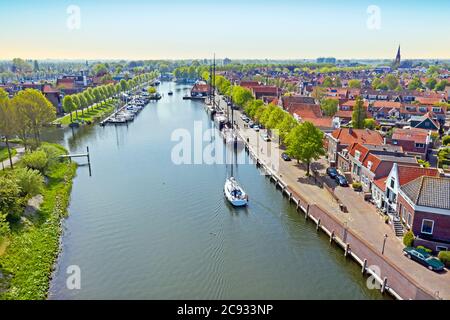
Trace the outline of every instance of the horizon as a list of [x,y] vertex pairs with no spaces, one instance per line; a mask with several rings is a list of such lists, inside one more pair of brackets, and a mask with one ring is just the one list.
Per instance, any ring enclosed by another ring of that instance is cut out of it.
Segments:
[[[197,60],[217,54],[232,60],[307,60],[325,56],[343,60],[375,60],[394,59],[398,45],[402,45],[402,60],[450,60],[450,44],[442,40],[442,36],[450,29],[450,23],[446,16],[450,5],[447,1],[437,0],[424,4],[418,1],[399,1],[394,4],[385,0],[373,1],[363,1],[347,0],[345,5],[327,0],[312,4],[285,0],[274,3],[267,1],[240,1],[232,0],[226,3],[212,3],[205,0],[197,0],[187,3],[177,0],[171,2],[134,0],[123,3],[116,0],[91,2],[84,0],[55,2],[44,0],[39,3],[23,0],[12,3],[5,0],[0,0],[0,27],[9,32],[2,36],[3,42],[8,43],[8,50],[0,51],[0,60],[10,60],[16,57],[38,60]],[[217,13],[230,12],[229,16]]]

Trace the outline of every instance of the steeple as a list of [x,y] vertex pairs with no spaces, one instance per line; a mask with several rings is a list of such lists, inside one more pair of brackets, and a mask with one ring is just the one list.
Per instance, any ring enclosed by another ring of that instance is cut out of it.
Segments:
[[400,66],[401,60],[401,52],[400,45],[399,45],[396,57],[394,63],[394,67],[397,68]]

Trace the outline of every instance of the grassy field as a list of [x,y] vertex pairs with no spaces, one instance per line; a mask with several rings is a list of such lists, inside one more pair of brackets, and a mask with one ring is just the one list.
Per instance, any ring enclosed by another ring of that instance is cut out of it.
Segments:
[[[0,147],[0,162],[1,162],[9,158],[8,151],[9,150],[5,147]],[[13,156],[17,153],[16,149],[11,149],[12,156]]]
[[[84,115],[80,112],[82,111],[78,111],[78,122],[95,122],[104,118],[110,114],[115,110],[115,101],[109,101],[102,105],[96,105],[95,107],[91,108],[87,111],[84,111]],[[56,120],[55,123],[58,123],[62,125],[68,125],[71,123],[70,118],[70,114],[69,114]],[[73,122],[77,122],[76,113],[72,112]]]
[[[59,241],[61,233],[61,219],[66,216],[71,192],[72,182],[76,172],[76,163],[58,162],[48,169],[48,181],[42,193],[43,197],[43,202],[35,216],[11,225],[11,232],[7,239],[2,240],[2,252],[0,252],[0,272],[3,276],[3,281],[0,277],[0,299],[26,300],[30,299],[35,300],[46,299],[48,291],[50,278],[59,250]],[[62,147],[58,147],[62,154],[66,152]]]

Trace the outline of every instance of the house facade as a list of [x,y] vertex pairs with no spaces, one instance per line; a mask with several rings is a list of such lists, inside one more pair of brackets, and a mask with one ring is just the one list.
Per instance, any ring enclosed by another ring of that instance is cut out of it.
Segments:
[[411,230],[417,238],[415,244],[424,244],[435,251],[446,250],[450,249],[450,178],[422,176],[400,187],[399,192],[397,211],[407,229]]

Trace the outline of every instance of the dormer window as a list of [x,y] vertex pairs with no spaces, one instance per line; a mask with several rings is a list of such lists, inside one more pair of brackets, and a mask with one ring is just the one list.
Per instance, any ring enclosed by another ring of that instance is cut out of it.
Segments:
[[368,161],[368,165],[367,166],[369,170],[371,170],[373,163],[370,161]]
[[422,112],[427,112],[427,108],[422,106],[423,107],[419,107],[419,111]]
[[355,151],[355,156],[356,160],[360,161],[359,160],[361,155],[360,151]]
[[438,113],[442,112],[442,108],[440,107],[433,107],[432,110],[433,112],[437,112]]

